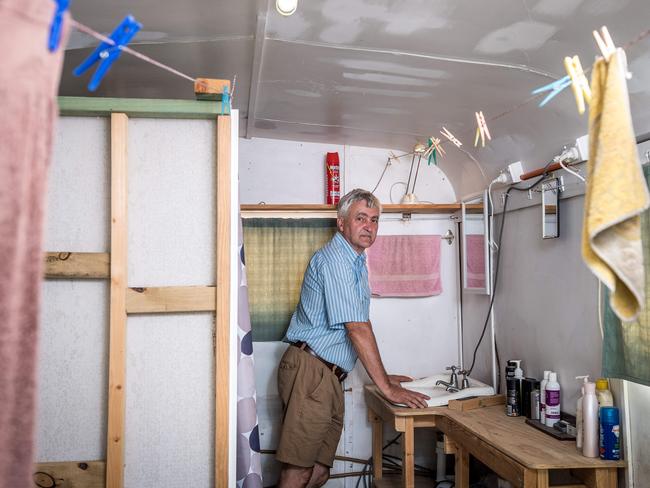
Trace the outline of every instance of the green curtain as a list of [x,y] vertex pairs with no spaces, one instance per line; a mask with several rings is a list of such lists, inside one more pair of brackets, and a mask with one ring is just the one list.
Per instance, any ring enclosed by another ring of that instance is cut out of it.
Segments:
[[[650,211],[646,211],[642,214],[641,225],[646,282],[645,291],[646,303],[637,320],[622,323],[609,306],[609,291],[605,293],[604,317],[603,366],[603,377],[618,378],[650,386]],[[650,181],[650,165],[645,165],[643,169],[647,184]]]
[[246,268],[253,341],[278,341],[283,338],[298,301],[304,272],[313,253],[325,244],[336,233],[336,219],[328,218],[284,219],[280,218],[248,218],[243,220],[244,241],[246,261]]

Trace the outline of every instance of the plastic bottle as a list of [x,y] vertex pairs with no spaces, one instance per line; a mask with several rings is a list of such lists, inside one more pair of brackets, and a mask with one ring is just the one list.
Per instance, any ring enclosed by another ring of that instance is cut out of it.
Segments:
[[546,396],[546,392],[545,392],[549,377],[551,371],[545,369],[544,373],[543,378],[540,384],[540,414],[539,418],[541,423],[545,425],[545,414]]
[[582,414],[583,420],[583,445],[582,454],[586,457],[594,458],[599,456],[599,434],[598,411],[598,401],[595,392],[595,383],[588,382],[584,384],[584,388],[585,392],[583,398]]
[[576,408],[576,428],[577,432],[576,437],[576,446],[578,450],[582,450],[583,440],[583,397],[585,392],[584,389],[584,384],[588,383],[589,375],[583,376],[576,376],[576,380],[583,380],[581,387],[581,394],[577,401]]
[[600,447],[599,451],[601,459],[610,460],[620,460],[620,437],[619,414],[618,408],[611,406],[600,407]]
[[609,384],[608,379],[604,378],[600,378],[596,380],[596,394],[600,408],[605,407],[609,407],[613,406],[613,397],[611,392],[609,389]]
[[561,390],[560,385],[557,380],[557,375],[554,371],[549,374],[549,379],[546,385],[545,392],[545,425],[549,427],[553,427],[555,423],[560,420]]

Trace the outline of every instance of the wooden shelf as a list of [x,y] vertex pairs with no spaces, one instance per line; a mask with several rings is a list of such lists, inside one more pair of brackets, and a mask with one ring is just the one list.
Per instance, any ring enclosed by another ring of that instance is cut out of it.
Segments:
[[[323,204],[241,204],[241,212],[256,212],[260,211],[279,212],[335,212],[335,206]],[[412,213],[423,214],[452,213],[460,210],[461,206],[460,203],[430,204],[419,203],[417,204],[387,204],[383,205],[383,213]],[[470,205],[468,207],[479,207],[482,205]]]

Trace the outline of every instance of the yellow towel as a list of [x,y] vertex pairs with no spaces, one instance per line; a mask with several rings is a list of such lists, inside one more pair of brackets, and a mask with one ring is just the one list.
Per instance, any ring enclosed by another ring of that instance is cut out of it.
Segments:
[[589,118],[590,157],[587,166],[588,175],[585,202],[582,242],[583,259],[592,272],[611,290],[611,308],[623,320],[627,321],[635,319],[645,302],[645,281],[640,226],[640,213],[650,205],[650,198],[638,157],[629,104],[629,99],[625,75],[627,68],[624,50],[618,49],[607,62],[601,58],[594,64],[591,83],[592,95]]

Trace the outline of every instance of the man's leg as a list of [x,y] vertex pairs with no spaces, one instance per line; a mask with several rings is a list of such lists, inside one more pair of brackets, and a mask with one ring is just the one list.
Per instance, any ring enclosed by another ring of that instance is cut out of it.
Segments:
[[315,463],[314,468],[313,466],[311,477],[307,486],[307,488],[319,488],[323,486],[328,480],[330,476],[330,467],[326,466],[319,463]]
[[284,463],[282,466],[278,488],[303,488],[307,487],[311,477],[312,477],[312,472],[314,468],[306,468]]

